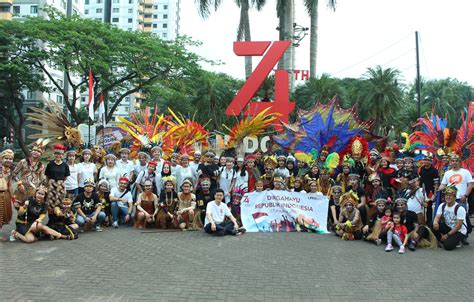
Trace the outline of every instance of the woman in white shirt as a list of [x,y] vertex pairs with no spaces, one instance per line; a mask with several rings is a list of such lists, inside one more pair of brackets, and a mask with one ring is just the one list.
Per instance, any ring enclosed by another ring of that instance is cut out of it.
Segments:
[[179,188],[179,192],[181,191],[181,187],[185,179],[190,179],[194,185],[195,183],[196,185],[197,176],[198,178],[196,171],[189,166],[189,157],[187,154],[183,154],[182,156],[181,154],[181,165],[176,166],[176,172],[177,188]]
[[407,199],[407,207],[409,211],[414,211],[418,216],[418,221],[424,225],[425,220],[424,213],[424,203],[426,200],[426,196],[423,189],[419,185],[419,178],[415,178],[409,181],[409,188],[406,192],[405,196]]
[[99,180],[104,179],[108,181],[109,183],[109,189],[112,190],[112,189],[117,187],[119,178],[120,178],[120,173],[119,169],[115,166],[116,159],[115,155],[111,154],[107,154],[104,159],[106,163],[106,167],[105,165],[100,171]]
[[79,174],[79,193],[83,193],[84,191],[84,180],[87,179],[93,179],[95,180],[97,176],[97,165],[91,162],[92,153],[90,149],[84,149],[82,152],[82,162],[77,165],[78,166]]
[[244,164],[244,159],[242,158],[237,158],[236,177],[235,188],[239,187],[240,188],[246,192],[248,192],[248,183],[249,175]]

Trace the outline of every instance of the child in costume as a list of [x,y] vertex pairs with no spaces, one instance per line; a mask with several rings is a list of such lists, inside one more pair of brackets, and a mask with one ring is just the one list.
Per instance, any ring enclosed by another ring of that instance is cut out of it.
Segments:
[[239,224],[241,224],[241,209],[240,207],[242,198],[245,194],[245,191],[238,187],[234,189],[232,196],[232,201],[227,205],[230,209],[233,216],[235,217]]
[[346,192],[341,198],[341,211],[337,226],[336,227],[336,233],[344,240],[353,240],[362,238],[362,225],[360,213],[356,207],[357,205],[358,199],[357,195],[352,192]]
[[175,178],[172,176],[168,176],[163,178],[164,186],[164,190],[160,194],[157,217],[156,222],[157,227],[165,229],[168,228],[177,228],[178,226],[177,218],[176,213],[178,202],[178,198],[177,194],[175,190]]
[[403,225],[401,221],[401,214],[397,212],[393,214],[393,223],[388,223],[386,227],[387,233],[387,245],[385,251],[389,252],[393,250],[392,241],[394,241],[399,247],[398,253],[403,254],[405,253],[405,247],[408,231],[405,225]]

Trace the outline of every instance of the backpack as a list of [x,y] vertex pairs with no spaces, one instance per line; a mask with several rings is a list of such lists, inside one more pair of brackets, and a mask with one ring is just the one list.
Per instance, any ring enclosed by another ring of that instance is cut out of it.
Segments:
[[[446,207],[446,203],[444,203],[442,204],[442,208],[441,219],[445,220],[444,219],[444,212]],[[468,227],[464,221],[463,224],[466,228],[467,229],[467,233],[471,233],[472,231],[472,227],[470,224]],[[456,204],[454,209],[454,213],[456,217],[457,215],[458,209],[462,206],[458,204]],[[468,217],[467,219],[469,219]]]

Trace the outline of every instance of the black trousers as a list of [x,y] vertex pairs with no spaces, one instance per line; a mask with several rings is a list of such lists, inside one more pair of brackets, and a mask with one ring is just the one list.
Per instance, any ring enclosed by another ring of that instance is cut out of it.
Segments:
[[214,234],[217,236],[231,235],[235,235],[237,234],[237,230],[235,230],[233,222],[230,221],[224,222],[217,224],[216,222],[216,229],[214,232],[211,227],[211,223],[208,223],[204,228],[205,232],[209,234]]
[[433,232],[437,239],[442,242],[445,250],[452,250],[456,248],[456,247],[465,237],[462,233],[458,232],[452,235],[448,235],[447,239],[443,241],[440,240],[442,235],[446,234],[452,230],[450,227],[449,227],[444,223],[440,223],[439,226],[439,230],[434,230]]

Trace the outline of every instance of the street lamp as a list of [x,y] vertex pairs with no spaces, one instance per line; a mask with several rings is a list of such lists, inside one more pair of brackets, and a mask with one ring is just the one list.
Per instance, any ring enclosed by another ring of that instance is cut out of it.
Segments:
[[309,29],[308,27],[304,27],[295,23],[293,23],[294,36],[293,37],[293,46],[296,47],[300,46],[300,43],[302,39],[308,35],[307,31],[309,31]]

